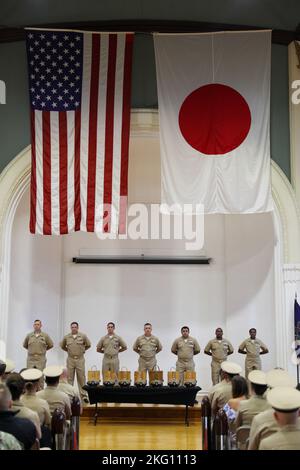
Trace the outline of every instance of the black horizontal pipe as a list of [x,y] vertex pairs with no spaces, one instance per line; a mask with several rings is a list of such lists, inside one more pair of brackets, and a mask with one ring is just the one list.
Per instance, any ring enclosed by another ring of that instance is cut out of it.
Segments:
[[211,258],[202,257],[196,258],[182,258],[160,257],[73,257],[73,262],[77,264],[177,264],[195,265],[202,264],[210,264]]
[[[111,31],[115,32],[122,31],[129,31],[139,33],[150,33],[154,32],[169,33],[195,33],[221,31],[241,31],[250,30],[271,29],[267,24],[265,27],[258,27],[254,25],[242,25],[194,21],[172,20],[160,20],[154,19],[144,20],[131,19],[127,20],[91,21],[68,22],[39,24],[28,24],[25,26],[52,29],[67,29],[89,31]],[[0,42],[8,42],[21,41],[25,40],[25,31],[23,25],[8,26],[2,25],[0,28]],[[291,41],[300,40],[300,32],[298,28],[295,30],[286,30],[272,29],[272,41],[274,44],[288,45]]]

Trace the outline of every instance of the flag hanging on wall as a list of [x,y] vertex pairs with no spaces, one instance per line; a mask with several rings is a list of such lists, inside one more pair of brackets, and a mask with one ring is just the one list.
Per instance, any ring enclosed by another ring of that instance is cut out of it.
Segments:
[[131,73],[133,34],[123,33],[118,34],[27,29],[27,48],[31,113],[31,134],[32,156],[30,225],[31,233],[50,235],[66,234],[75,231],[106,231],[114,233],[123,232],[127,199],[128,152],[129,141]]
[[272,210],[270,186],[270,154],[269,131],[271,31],[255,31],[253,32],[227,32],[202,34],[174,35],[154,34],[159,109],[162,180],[162,202],[169,205],[203,203],[205,213],[243,213],[262,212]]

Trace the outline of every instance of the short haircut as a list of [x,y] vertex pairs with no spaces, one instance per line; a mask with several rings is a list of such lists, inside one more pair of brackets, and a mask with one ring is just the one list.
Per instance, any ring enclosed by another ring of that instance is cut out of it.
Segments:
[[153,327],[152,326],[152,324],[148,322],[149,323],[146,323],[145,322],[144,327],[149,326]]
[[5,384],[1,383],[0,384],[0,411],[7,411],[8,409],[9,403],[11,399],[11,394],[9,389]]
[[253,390],[256,395],[261,396],[265,393],[268,387],[269,386],[265,385],[251,383],[251,386]]
[[33,321],[35,322],[33,323],[40,322],[41,324],[41,320],[37,319]]
[[238,398],[244,396],[248,397],[248,385],[247,380],[243,377],[239,375],[235,375],[231,381],[232,385],[232,397],[234,398]]
[[249,334],[253,329],[255,332],[257,331],[256,328],[250,328],[249,330]]
[[223,329],[221,327],[217,327],[215,331],[220,330],[223,332]]
[[75,324],[76,326],[77,324],[77,328],[79,326],[78,322],[74,321],[69,325],[71,326]]
[[25,381],[24,380],[19,373],[10,373],[6,381],[6,384],[10,391],[12,398],[12,400],[18,400],[22,394],[24,390],[25,385]]
[[46,384],[52,386],[50,385],[54,385],[58,383],[59,383],[59,376],[55,377],[47,377],[46,375],[45,380]]
[[112,327],[115,328],[115,323],[111,322],[108,322],[107,325],[107,327],[110,325],[114,326]]
[[184,326],[181,328],[181,332],[184,330],[182,329],[187,329],[189,332],[190,330],[188,326]]

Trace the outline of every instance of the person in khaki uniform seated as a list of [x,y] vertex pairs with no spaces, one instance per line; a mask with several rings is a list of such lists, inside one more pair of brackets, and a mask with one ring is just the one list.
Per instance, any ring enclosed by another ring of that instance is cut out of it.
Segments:
[[212,357],[211,368],[211,373],[212,381],[213,385],[217,384],[220,380],[221,363],[227,360],[227,357],[234,352],[233,346],[231,344],[227,339],[223,338],[223,331],[220,327],[215,330],[216,338],[209,341],[205,348],[204,353]]
[[75,373],[76,371],[78,386],[79,386],[80,394],[83,400],[88,403],[88,398],[87,393],[82,387],[86,384],[85,375],[85,361],[84,357],[85,351],[91,347],[91,343],[86,335],[78,331],[79,327],[78,322],[72,322],[70,326],[71,326],[71,332],[65,336],[60,344],[61,348],[68,353],[67,363],[68,377],[68,381],[72,386],[74,383]]
[[152,335],[152,326],[149,322],[144,325],[144,335],[138,337],[135,342],[133,346],[133,350],[139,354],[139,371],[145,370],[149,372],[151,370],[157,365],[156,354],[162,350],[162,346],[158,338]]
[[[275,418],[273,409],[270,408],[258,414],[254,417],[251,425],[248,450],[258,450],[261,441],[265,438],[273,434],[279,430],[279,426]],[[289,375],[288,372],[282,369],[273,369],[266,374],[266,378],[267,384],[269,388],[274,388],[279,386],[284,387],[295,388],[296,384],[294,378]]]
[[223,408],[226,403],[232,398],[232,385],[231,380],[232,382],[233,377],[241,373],[242,369],[238,364],[229,361],[225,361],[221,363],[222,377],[223,375],[223,382],[219,384],[219,386],[215,388],[211,404],[212,411],[212,415],[215,416],[219,409]]
[[246,355],[245,362],[245,377],[248,378],[249,372],[252,370],[261,370],[262,367],[260,355],[269,353],[267,346],[260,340],[256,338],[256,329],[252,327],[249,331],[250,337],[244,340],[239,347],[238,352]]
[[248,400],[244,400],[240,402],[238,413],[234,423],[236,428],[244,425],[251,426],[252,421],[254,417],[259,413],[271,407],[270,406],[266,399],[264,395],[267,389],[266,375],[263,371],[255,370],[250,372],[248,378],[250,382],[250,392],[251,396]]
[[41,331],[42,325],[41,321],[37,319],[34,321],[33,328],[34,331],[28,334],[24,340],[23,347],[28,350],[27,361],[27,368],[36,368],[42,371],[46,366],[46,352],[52,348],[53,348],[53,342],[49,335]]
[[170,351],[178,357],[176,364],[176,370],[180,372],[180,385],[183,385],[184,375],[185,371],[195,371],[195,364],[193,360],[193,356],[199,354],[201,349],[196,339],[189,336],[190,328],[184,325],[181,329],[181,337],[177,338],[173,343]]
[[[75,388],[75,387],[68,383],[67,379],[68,375],[68,372],[66,368],[63,368],[62,374],[61,375],[59,379],[59,384],[57,388],[58,390],[63,392],[68,395],[70,402],[70,403],[72,407],[72,402],[74,397],[78,398],[82,404],[80,397],[80,395]],[[81,407],[81,413],[82,411],[82,405]]]
[[300,425],[299,421],[300,401],[300,392],[294,388],[284,387],[276,387],[267,393],[267,399],[269,403],[275,411],[274,414],[280,430],[270,436],[262,440],[259,446],[259,450],[300,450]]
[[37,393],[38,398],[46,400],[49,405],[51,416],[57,407],[58,408],[62,409],[65,413],[67,421],[71,418],[71,408],[69,398],[67,394],[63,392],[58,390],[59,378],[62,373],[63,368],[59,366],[49,366],[44,369],[43,373],[45,377],[46,385],[46,389],[42,390]]
[[97,345],[97,352],[104,354],[102,365],[102,373],[104,377],[104,371],[111,371],[117,374],[119,371],[119,361],[118,354],[126,350],[127,346],[124,340],[119,336],[115,334],[115,325],[112,321],[107,324],[107,335],[103,336],[99,341]]
[[24,405],[20,398],[23,393],[25,386],[25,382],[21,375],[17,373],[11,373],[7,379],[6,384],[11,394],[12,398],[12,403],[11,410],[17,412],[17,416],[20,418],[24,418],[28,419],[35,425],[36,431],[36,437],[41,440],[41,429],[40,420],[38,414],[34,411]]
[[41,427],[45,426],[50,427],[51,423],[51,419],[50,410],[49,406],[46,400],[42,399],[37,396],[37,392],[39,389],[39,381],[43,375],[41,371],[38,369],[31,368],[33,369],[27,369],[19,373],[25,382],[25,393],[21,396],[21,400],[24,405],[37,413],[40,419]]
[[38,414],[40,420],[42,437],[41,436],[40,443],[40,447],[51,447],[52,441],[51,433],[50,429],[51,425],[51,420],[50,409],[48,403],[44,400],[38,397],[37,397],[36,393],[39,389],[39,385],[42,374],[40,370],[32,368],[34,369],[27,369],[19,373],[25,382],[25,393],[21,397],[21,401],[25,406]]

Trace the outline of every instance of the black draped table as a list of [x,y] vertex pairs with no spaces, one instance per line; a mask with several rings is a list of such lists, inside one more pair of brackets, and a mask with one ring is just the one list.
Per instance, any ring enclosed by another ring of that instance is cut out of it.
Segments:
[[187,426],[189,425],[188,416],[188,406],[194,406],[197,392],[201,390],[201,388],[197,386],[193,387],[187,387],[183,386],[179,387],[171,387],[167,386],[155,387],[148,386],[144,387],[140,387],[132,386],[128,387],[112,386],[93,386],[85,385],[84,388],[88,393],[90,404],[95,404],[94,423],[96,426],[98,414],[98,403],[121,403],[162,404],[185,405],[186,409],[185,416],[185,422]]

